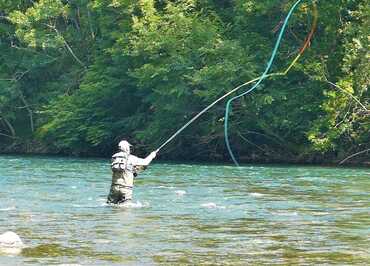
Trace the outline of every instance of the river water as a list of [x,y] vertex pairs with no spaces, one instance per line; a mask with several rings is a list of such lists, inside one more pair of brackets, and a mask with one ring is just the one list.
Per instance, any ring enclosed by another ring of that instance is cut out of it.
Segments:
[[307,264],[370,265],[370,169],[295,166],[263,166],[249,165],[240,168],[218,165],[154,164],[136,180],[133,204],[121,208],[108,206],[105,203],[111,180],[109,161],[100,159],[83,159],[36,157],[0,156],[0,234],[9,231],[17,232],[26,246],[22,250],[10,253],[0,248],[0,265],[252,265]]

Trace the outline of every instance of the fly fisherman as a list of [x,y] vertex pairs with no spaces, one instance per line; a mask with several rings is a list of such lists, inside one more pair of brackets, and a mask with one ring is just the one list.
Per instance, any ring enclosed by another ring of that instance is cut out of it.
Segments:
[[118,147],[120,151],[112,156],[112,162],[111,166],[112,172],[112,182],[109,195],[108,196],[107,203],[118,204],[123,203],[132,199],[132,193],[134,178],[140,170],[144,170],[151,162],[156,156],[156,151],[151,152],[145,159],[139,158],[135,156],[130,154],[130,147],[133,146],[125,140],[119,141]]

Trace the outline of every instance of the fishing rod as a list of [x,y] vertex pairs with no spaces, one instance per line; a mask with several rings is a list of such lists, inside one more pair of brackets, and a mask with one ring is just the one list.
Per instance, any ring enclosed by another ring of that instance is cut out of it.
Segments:
[[258,80],[261,77],[259,77],[245,83],[238,86],[229,92],[219,98],[213,102],[201,111],[185,124],[178,130],[158,148],[157,148],[156,152],[158,152],[160,150],[170,142],[185,129],[191,124],[215,105],[222,100],[241,88],[254,82]]
[[[264,76],[262,75],[258,77],[244,83],[236,87],[227,93],[217,99],[202,110],[185,124],[172,135],[162,144],[154,151],[158,152],[165,146],[169,143],[184,130],[206,112],[219,102],[226,98],[230,95],[242,88],[248,85],[259,81]],[[286,70],[282,72],[273,73],[269,74],[265,74],[264,79],[276,76],[282,76],[286,75],[289,71],[299,59],[309,45],[317,26],[317,13],[318,15],[317,8],[315,2],[313,2],[314,10],[313,15],[314,13],[314,21],[311,30],[307,36],[305,41],[299,53],[293,60]],[[296,3],[294,7],[299,4]],[[298,3],[301,1],[303,0],[299,0]]]

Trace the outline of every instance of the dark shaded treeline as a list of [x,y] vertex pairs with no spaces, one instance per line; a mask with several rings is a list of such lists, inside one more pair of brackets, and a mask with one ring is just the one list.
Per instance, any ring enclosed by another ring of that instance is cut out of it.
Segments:
[[[0,151],[103,156],[109,155],[120,138],[126,138],[133,142],[138,153],[156,148],[189,119],[215,99],[236,86],[260,75],[265,67],[285,15],[295,1],[265,0],[207,0],[203,1],[131,0],[94,1],[80,0],[73,1],[45,0],[36,1],[6,0],[0,3]],[[269,79],[253,94],[234,103],[230,121],[230,136],[233,148],[241,161],[280,162],[338,162],[354,153],[360,153],[348,162],[369,162],[369,90],[369,6],[366,0],[327,0],[317,2],[319,14],[319,25],[309,48],[288,76]],[[161,159],[229,161],[223,138],[224,103],[220,103],[161,151]],[[277,72],[286,68],[298,52],[312,24],[312,1],[305,1],[298,9],[291,21],[272,71]],[[329,85],[326,80],[337,83],[338,88]]]

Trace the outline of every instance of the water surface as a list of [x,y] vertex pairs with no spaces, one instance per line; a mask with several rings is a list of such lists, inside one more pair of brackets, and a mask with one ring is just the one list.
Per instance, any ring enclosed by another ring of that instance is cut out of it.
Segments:
[[18,254],[10,254],[0,250],[0,265],[159,265],[227,265],[266,264],[271,265],[306,264],[370,265],[370,169],[287,166],[248,166],[237,168],[230,166],[172,164],[154,164],[136,180],[133,205],[122,208],[114,208],[104,204],[109,190],[111,175],[108,160],[102,160],[38,157],[0,156],[0,234],[8,230],[16,232],[27,246]]

